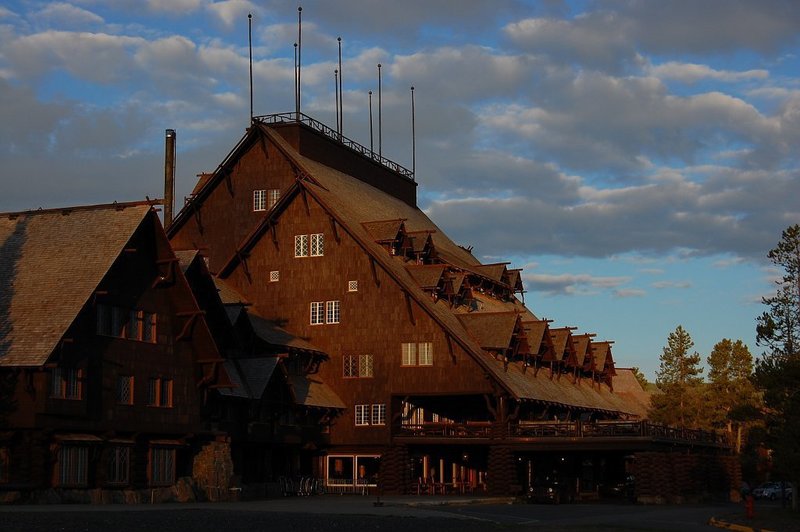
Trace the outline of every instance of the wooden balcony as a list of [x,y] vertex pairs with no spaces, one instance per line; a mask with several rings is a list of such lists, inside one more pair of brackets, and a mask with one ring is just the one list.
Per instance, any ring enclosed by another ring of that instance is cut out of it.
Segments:
[[403,424],[397,428],[394,437],[409,443],[463,443],[503,439],[508,443],[530,444],[565,443],[569,442],[586,446],[608,444],[625,445],[625,443],[698,445],[712,447],[727,448],[731,446],[724,434],[707,431],[663,426],[646,421],[599,421],[593,422],[523,421],[500,427],[489,421],[459,423],[441,423]]

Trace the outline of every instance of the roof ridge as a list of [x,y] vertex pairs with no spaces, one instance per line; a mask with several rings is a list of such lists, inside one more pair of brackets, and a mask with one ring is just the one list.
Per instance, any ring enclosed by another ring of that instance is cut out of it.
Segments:
[[11,218],[26,215],[37,215],[59,213],[66,215],[74,211],[82,211],[112,209],[121,210],[128,208],[140,206],[147,206],[152,207],[156,205],[163,205],[163,199],[151,199],[144,200],[125,202],[119,202],[115,201],[111,203],[57,207],[45,209],[41,208],[22,211],[18,211],[0,212],[0,217],[7,216]]

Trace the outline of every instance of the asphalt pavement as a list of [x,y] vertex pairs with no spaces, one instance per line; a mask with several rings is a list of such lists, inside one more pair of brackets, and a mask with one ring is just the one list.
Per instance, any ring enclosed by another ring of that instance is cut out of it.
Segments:
[[164,532],[219,530],[227,532],[286,531],[336,531],[379,530],[386,532],[463,532],[505,530],[556,530],[672,531],[687,532],[720,530],[708,525],[709,518],[739,510],[734,504],[662,506],[598,503],[559,505],[515,504],[511,498],[384,497],[379,506],[375,497],[326,495],[321,496],[283,498],[233,503],[208,503],[137,505],[74,505],[0,506],[0,531],[17,532],[62,531],[67,532],[112,530],[118,532],[145,530]]

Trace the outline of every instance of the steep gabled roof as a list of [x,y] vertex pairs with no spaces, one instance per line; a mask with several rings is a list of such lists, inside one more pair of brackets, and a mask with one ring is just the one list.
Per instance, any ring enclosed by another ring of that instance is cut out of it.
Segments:
[[511,341],[516,327],[519,320],[519,316],[516,312],[494,313],[477,312],[466,314],[458,314],[457,317],[466,328],[469,333],[476,339],[481,347],[485,349],[508,349],[511,345]]
[[506,272],[506,265],[509,263],[499,263],[495,264],[478,265],[473,267],[474,270],[479,273],[498,283],[506,284],[503,278]]
[[156,216],[150,203],[139,202],[0,214],[0,366],[39,366],[44,364],[86,303],[91,300],[94,292],[146,216]]
[[436,288],[441,280],[444,271],[448,266],[440,264],[426,265],[419,265],[411,264],[406,266],[406,270],[410,273],[412,277],[419,286],[424,289],[432,289]]
[[581,368],[584,366],[587,356],[591,351],[590,347],[591,343],[591,338],[595,335],[588,333],[573,336],[576,354],[576,367]]
[[404,219],[396,219],[394,220],[386,220],[362,222],[362,224],[369,234],[373,237],[376,242],[390,242],[396,240],[403,227]]
[[278,347],[288,349],[308,352],[327,356],[322,350],[304,339],[290,333],[272,321],[265,319],[258,315],[248,311],[247,316],[256,335],[268,344]]
[[571,336],[569,328],[554,328],[550,329],[556,360],[560,362],[564,360],[567,347],[567,343]]
[[342,410],[346,409],[346,406],[336,393],[325,383],[321,379],[318,375],[309,375],[303,376],[293,375],[289,375],[288,380],[295,402],[298,404],[310,407],[327,408]]
[[[260,126],[266,138],[298,168],[298,172],[309,178],[296,181],[281,200],[288,206],[288,195],[308,194],[329,214],[339,227],[353,238],[380,268],[384,270],[397,283],[401,290],[435,320],[452,340],[464,349],[485,372],[493,377],[496,383],[518,399],[551,402],[574,407],[617,412],[626,412],[620,399],[608,392],[609,399],[590,386],[574,385],[575,391],[568,393],[548,392],[548,384],[540,382],[547,379],[522,370],[515,364],[510,364],[507,369],[493,358],[467,330],[455,312],[443,301],[434,302],[422,289],[402,262],[388,255],[363,224],[374,220],[376,213],[387,220],[402,219],[406,232],[430,231],[436,255],[447,263],[470,273],[489,279],[487,273],[496,275],[493,268],[487,268],[485,272],[479,271],[481,265],[469,251],[453,243],[421,210],[361,181],[299,154],[286,140],[266,126]],[[220,271],[221,276],[229,275],[237,265],[245,261],[250,250],[276,221],[282,211],[279,201],[272,213],[259,224]],[[495,300],[496,305],[506,311],[517,307],[518,303]],[[536,318],[520,304],[523,319]],[[539,338],[540,346],[546,327],[545,323]]]

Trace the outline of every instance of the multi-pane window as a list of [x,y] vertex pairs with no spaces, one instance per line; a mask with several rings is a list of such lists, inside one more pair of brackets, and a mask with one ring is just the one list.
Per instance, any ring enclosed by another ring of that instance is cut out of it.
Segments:
[[365,426],[369,425],[370,404],[356,404],[355,407],[355,426]]
[[433,366],[433,344],[430,342],[423,342],[418,344],[418,366]]
[[386,421],[386,404],[372,404],[372,410],[371,425],[385,425]]
[[269,189],[267,192],[268,197],[267,200],[267,208],[269,209],[273,207],[278,201],[280,197],[280,189]]
[[174,448],[168,448],[154,447],[150,449],[150,465],[149,469],[150,477],[150,484],[154,486],[162,485],[172,485],[175,481],[175,456],[176,452]]
[[278,282],[280,278],[280,274],[279,271],[275,270],[276,271],[270,271],[269,276],[269,281],[272,282]]
[[134,403],[134,377],[129,375],[119,375],[117,381],[117,400],[118,404],[131,405]]
[[324,302],[311,302],[310,307],[310,324],[313,325],[324,324]]
[[335,324],[339,323],[340,315],[340,301],[325,301],[325,308],[326,309],[325,316],[325,322],[328,324]]
[[401,366],[433,366],[433,344],[430,342],[421,342],[419,343],[402,343],[401,346]]
[[50,396],[54,398],[74,400],[78,400],[82,399],[82,370],[75,368],[71,368],[57,367],[53,369],[51,383],[51,391]]
[[359,355],[359,377],[374,377],[374,359],[372,354],[368,354],[366,355]]
[[301,235],[295,235],[295,257],[306,257],[310,256],[315,257],[324,255],[324,233],[317,233],[319,234]]
[[406,366],[416,366],[416,343],[402,343],[402,354],[401,365]]
[[384,425],[386,424],[386,405],[385,404],[359,404],[355,405],[355,426]]
[[294,257],[307,257],[309,254],[309,240],[308,235],[295,235],[295,248]]
[[343,358],[343,376],[346,378],[354,378],[358,377],[358,368],[359,366],[358,361],[358,357],[355,355],[345,355]]
[[352,281],[348,281],[348,291],[350,292],[354,292],[358,291],[358,281],[354,280]]
[[259,190],[253,190],[253,211],[262,211],[266,210],[267,206],[266,204],[267,200],[267,191],[263,189]]
[[148,406],[163,407],[167,408],[173,406],[173,379],[157,378],[150,378],[148,385]]
[[83,487],[87,485],[88,481],[88,447],[84,446],[70,445],[63,445],[58,452],[58,484],[62,487]]
[[5,447],[0,447],[0,484],[7,483],[9,482],[10,474],[9,475],[10,467],[10,456],[9,449]]
[[324,234],[321,233],[317,234],[310,234],[311,246],[311,256],[324,256]]
[[114,446],[109,449],[107,477],[106,479],[107,483],[123,485],[129,483],[129,476],[131,448],[128,446]]
[[96,311],[96,333],[100,335],[137,340],[152,343],[156,343],[156,334],[157,314],[137,309],[127,309],[123,307],[98,304]]
[[343,358],[343,376],[347,378],[369,378],[374,376],[374,357],[370,354],[365,355],[345,355]]

